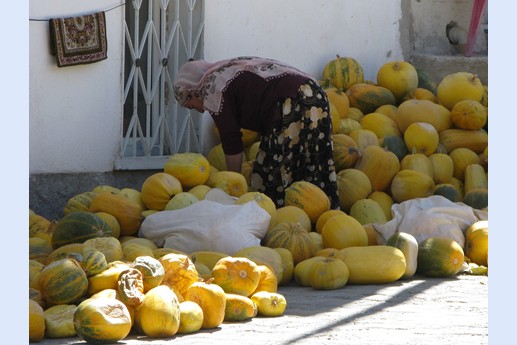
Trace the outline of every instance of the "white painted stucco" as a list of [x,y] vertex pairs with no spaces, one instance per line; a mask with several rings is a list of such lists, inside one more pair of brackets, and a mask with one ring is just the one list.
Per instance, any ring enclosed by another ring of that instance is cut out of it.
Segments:
[[[401,43],[401,21],[411,23],[402,13],[409,10],[403,6],[413,4],[414,0],[281,0],[205,0],[204,58],[211,61],[242,55],[255,55],[269,57],[287,62],[317,77],[321,75],[324,65],[337,55],[355,57],[362,65],[367,79],[374,81],[378,68],[386,61],[404,58]],[[108,39],[108,59],[94,64],[60,68],[56,66],[55,58],[49,54],[49,30],[47,21],[29,21],[30,49],[30,106],[30,173],[85,172],[106,172],[112,170],[119,150],[121,138],[123,99],[123,7],[106,12]],[[124,0],[29,0],[30,18],[43,18],[73,16],[111,8]],[[416,32],[416,41],[420,43],[417,28],[406,30]],[[412,42],[405,42],[406,47],[412,48]]]
[[[122,112],[122,49],[123,27],[123,6],[106,13],[108,40],[108,59],[92,64],[59,68],[49,49],[49,21],[29,21],[30,62],[29,73],[29,99],[30,173],[75,172],[98,172],[111,170],[120,144]],[[66,0],[30,0],[29,18],[42,19],[75,16],[108,9],[122,2],[121,0]]]

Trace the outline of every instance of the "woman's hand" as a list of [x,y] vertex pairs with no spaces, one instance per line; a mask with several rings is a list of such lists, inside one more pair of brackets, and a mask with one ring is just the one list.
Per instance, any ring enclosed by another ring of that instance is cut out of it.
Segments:
[[226,164],[227,168],[228,171],[232,171],[236,172],[241,173],[242,163],[243,154],[241,151],[240,153],[232,155],[225,155]]

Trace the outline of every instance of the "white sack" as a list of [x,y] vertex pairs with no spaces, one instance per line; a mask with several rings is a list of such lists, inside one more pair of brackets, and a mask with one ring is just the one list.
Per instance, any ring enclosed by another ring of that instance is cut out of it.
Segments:
[[465,242],[465,233],[468,227],[473,223],[479,220],[484,220],[488,219],[488,213],[480,210],[474,209],[469,206],[462,203],[455,203],[442,196],[437,195],[426,198],[417,198],[392,205],[392,209],[393,218],[389,221],[383,224],[372,224],[375,229],[378,233],[377,240],[379,244],[385,244],[391,235],[396,231],[409,233],[414,236],[418,243],[430,237],[445,237],[455,240],[463,249]]
[[253,200],[242,205],[229,205],[204,199],[180,210],[170,210],[157,212],[145,218],[140,228],[138,235],[151,240],[159,247],[171,248],[188,253],[199,251],[217,251],[231,255],[242,248],[260,245],[260,241],[264,238],[268,229],[271,216]]

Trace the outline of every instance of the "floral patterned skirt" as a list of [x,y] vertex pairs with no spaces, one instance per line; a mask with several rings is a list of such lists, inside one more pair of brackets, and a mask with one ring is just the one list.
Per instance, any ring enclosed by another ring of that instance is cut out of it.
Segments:
[[275,203],[278,208],[284,206],[285,189],[293,182],[303,180],[314,184],[322,189],[330,199],[332,209],[339,209],[339,199],[337,190],[336,173],[333,157],[332,128],[328,100],[324,90],[314,81],[310,80],[305,84],[301,85],[296,98],[287,98],[280,103],[282,118],[274,124],[273,131],[268,135],[262,135],[258,153],[254,163],[251,178],[251,190],[261,192],[269,196]]

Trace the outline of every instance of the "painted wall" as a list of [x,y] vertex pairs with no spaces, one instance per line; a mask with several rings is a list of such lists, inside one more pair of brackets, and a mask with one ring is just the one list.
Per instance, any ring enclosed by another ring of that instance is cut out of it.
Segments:
[[[206,60],[215,60],[242,55],[266,56],[287,62],[317,77],[321,76],[324,65],[338,55],[355,57],[363,66],[366,79],[374,81],[377,70],[385,61],[408,58],[411,51],[450,53],[442,44],[444,40],[444,22],[454,19],[465,26],[469,19],[472,0],[443,1],[435,0],[365,0],[361,1],[343,0],[206,0],[205,10],[204,51]],[[57,68],[54,56],[50,56],[48,21],[29,21],[30,49],[29,128],[30,174],[53,173],[111,172],[119,150],[122,124],[123,82],[123,6],[106,12],[108,40],[108,59],[94,64],[71,67]],[[44,18],[74,16],[112,8],[124,0],[29,0],[29,18]],[[212,120],[205,113],[202,120],[208,125]],[[205,140],[205,147],[211,145],[210,140]],[[441,42],[439,47],[431,42]]]
[[[77,172],[99,172],[112,170],[113,162],[119,149],[122,115],[122,67],[123,7],[106,12],[108,47],[108,59],[92,64],[57,68],[55,57],[50,54],[49,45],[49,21],[29,21],[29,65],[29,99],[30,173]],[[29,17],[33,19],[44,19],[77,16],[111,8],[123,2],[122,0],[66,0],[30,0]]]

